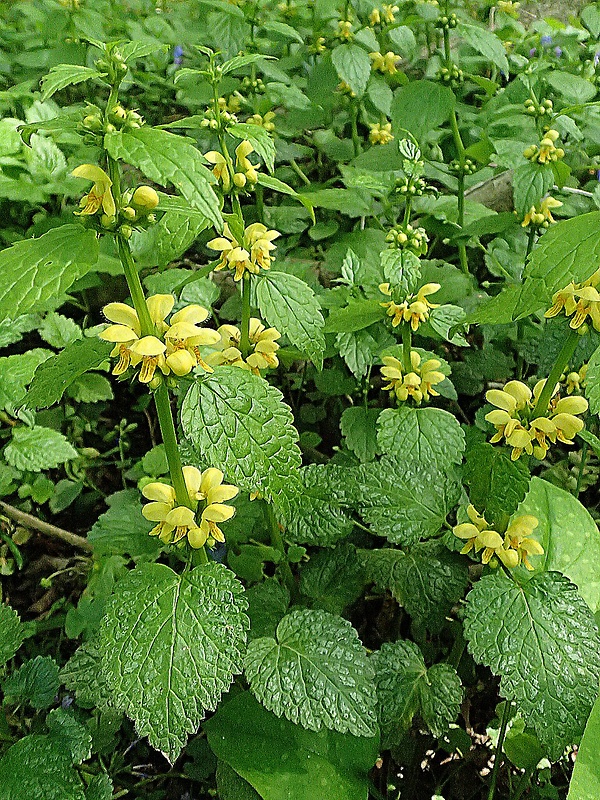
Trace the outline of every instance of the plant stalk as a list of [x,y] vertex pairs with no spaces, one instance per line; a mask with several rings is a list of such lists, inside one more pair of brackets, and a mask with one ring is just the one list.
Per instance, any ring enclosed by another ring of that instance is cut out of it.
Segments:
[[499,733],[497,746],[489,791],[488,796],[488,800],[494,800],[499,771],[502,760],[503,751],[503,747],[510,715],[510,705],[509,701],[505,701]]
[[248,355],[250,348],[249,332],[250,326],[250,315],[251,311],[250,304],[250,276],[246,273],[242,279],[242,285],[241,289],[242,301],[241,327],[240,350],[244,359]]
[[572,357],[579,341],[579,333],[575,330],[570,330],[568,335],[558,356],[536,404],[533,414],[532,419],[545,416],[556,385],[559,381],[561,376]]
[[280,530],[272,505],[265,501],[266,512],[270,533],[270,538],[272,546],[282,554],[282,558],[279,567],[282,573],[285,584],[289,591],[293,604],[298,598],[298,591],[296,583],[288,561],[282,536]]

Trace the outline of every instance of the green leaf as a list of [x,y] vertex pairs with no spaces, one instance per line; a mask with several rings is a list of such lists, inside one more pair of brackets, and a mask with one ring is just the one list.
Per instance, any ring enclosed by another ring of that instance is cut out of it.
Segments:
[[408,459],[426,464],[433,463],[438,470],[443,472],[448,464],[461,464],[465,446],[465,437],[463,431],[455,417],[450,413],[438,408],[414,408],[403,406],[397,409],[384,409],[379,415],[377,423],[378,431],[377,439],[380,451],[399,460]]
[[590,412],[594,414],[600,414],[600,346],[594,352],[589,360],[585,383],[585,393],[589,403]]
[[[533,477],[526,497],[517,509],[517,514],[530,514],[538,518],[539,524],[532,536],[541,543],[545,554],[532,558],[534,572],[558,571],[577,585],[580,594],[594,613],[600,609],[600,576],[598,568],[600,561],[600,535],[596,523],[587,510],[572,494],[537,477]],[[525,581],[533,574],[519,567],[518,580]]]
[[529,486],[530,470],[523,461],[512,461],[509,456],[499,448],[486,443],[480,443],[468,450],[463,475],[463,479],[469,488],[469,499],[478,511],[483,514],[490,525],[506,522],[526,495]]
[[228,126],[227,130],[233,136],[239,139],[249,141],[258,155],[262,158],[269,172],[273,173],[276,154],[276,149],[273,139],[265,129],[259,125],[248,123],[240,123]]
[[550,165],[529,162],[517,166],[513,173],[513,185],[514,207],[519,217],[524,217],[532,206],[538,206],[541,200],[554,184],[554,174]]
[[491,31],[485,28],[467,23],[461,22],[458,29],[459,35],[474,49],[494,64],[508,77],[509,73],[509,66],[505,48],[501,40]]
[[121,159],[140,169],[148,178],[162,186],[172,184],[189,203],[203,214],[220,231],[222,227],[222,221],[218,199],[211,186],[214,181],[212,174],[206,169],[202,155],[190,140],[163,130],[144,126],[139,129],[128,133],[118,131],[105,135],[105,148],[114,159]]
[[185,253],[202,232],[210,225],[210,221],[201,213],[190,213],[191,209],[185,210],[168,210],[155,225],[150,226],[146,231],[134,231],[131,241],[132,250],[137,263],[141,266],[156,266],[162,269]]
[[106,501],[109,506],[108,511],[101,515],[89,532],[88,539],[97,555],[128,555],[135,560],[141,558],[155,558],[161,547],[161,542],[156,538],[148,535],[154,524],[147,521],[141,514],[140,496],[138,490],[122,490],[108,497]]
[[3,800],[31,800],[36,797],[46,800],[86,800],[80,776],[73,767],[71,754],[64,744],[52,736],[30,735],[21,739],[9,748],[0,761],[0,783]]
[[379,416],[379,408],[365,408],[361,406],[353,406],[345,409],[342,415],[340,425],[342,434],[345,438],[345,443],[349,450],[353,452],[361,462],[371,462],[377,453],[378,445],[376,423]]
[[600,210],[561,221],[550,227],[535,247],[525,268],[524,274],[525,282],[521,288],[513,313],[513,319],[519,319],[551,304],[552,295],[563,288],[571,281],[578,283],[590,277],[600,259],[600,240],[596,234],[600,224]]
[[63,348],[77,340],[81,339],[83,335],[80,327],[71,319],[55,312],[51,312],[46,316],[39,329],[40,336],[49,344],[53,347],[58,348]]
[[274,57],[267,55],[255,53],[240,56],[236,56],[224,62],[221,68],[222,70],[222,74],[225,75],[243,68],[250,65],[258,63],[265,60],[272,60]]
[[308,356],[318,369],[322,368],[325,340],[323,332],[324,322],[318,301],[313,291],[304,281],[291,274],[274,271],[269,271],[262,276],[256,287],[256,298],[262,316],[269,324],[285,334],[292,344]]
[[419,714],[434,736],[440,737],[458,716],[462,699],[462,685],[455,669],[448,664],[440,663],[427,669],[421,651],[415,643],[407,640],[383,644],[380,650],[372,655],[371,661],[375,667],[379,714],[384,747],[399,743],[410,726],[415,715]]
[[99,367],[109,356],[112,345],[97,338],[93,337],[74,342],[59,353],[46,361],[36,369],[26,400],[28,407],[33,408],[46,408],[58,402],[62,397],[65,391],[75,380],[88,371]]
[[39,348],[35,348],[26,352],[6,357],[0,358],[0,407],[13,411],[24,401],[26,393],[26,387],[31,381],[38,366],[52,355],[50,351]]
[[280,583],[277,578],[271,577],[249,588],[246,593],[248,604],[247,612],[251,622],[249,634],[249,639],[265,636],[274,636],[277,625],[287,611],[290,603],[290,594],[286,587]]
[[341,81],[345,82],[358,97],[362,96],[367,86],[371,71],[371,62],[368,54],[362,47],[352,44],[341,44],[334,48],[331,53],[331,59],[337,73]]
[[3,250],[0,254],[0,319],[13,319],[33,309],[38,312],[44,311],[78,279],[89,271],[98,258],[98,244],[96,233],[79,225],[69,224],[53,229],[36,239],[26,239]]
[[386,548],[361,551],[361,559],[369,580],[374,582],[379,589],[390,591],[392,595],[406,610],[417,624],[433,633],[438,633],[444,626],[446,617],[452,606],[462,598],[468,583],[468,568],[464,558],[450,552],[439,541],[417,543],[406,551]]
[[600,698],[598,698],[589,717],[578,751],[571,779],[567,800],[596,800],[600,795],[600,761],[598,757],[600,750]]
[[215,709],[222,693],[228,689],[235,673],[241,671],[241,661],[249,621],[244,613],[246,606],[242,588],[233,574],[222,565],[211,563],[179,575],[162,564],[144,564],[131,571],[118,585],[117,592],[108,605],[99,633],[103,667],[110,689],[113,705],[134,719],[139,736],[148,736],[150,744],[160,750],[172,764],[186,744],[187,734],[195,733],[206,711]]
[[349,732],[357,736],[372,736],[376,735],[375,700],[372,669],[356,632],[348,621],[323,611],[297,609],[284,617],[277,627],[276,638],[266,637],[252,641],[245,658],[245,672],[253,694],[269,710],[311,730],[320,731],[323,727],[343,733]]
[[353,522],[344,510],[345,505],[344,498],[338,488],[339,477],[338,468],[325,465],[310,464],[300,469],[300,476],[302,483],[299,493],[290,500],[290,520],[286,530],[286,537],[296,543],[310,544],[325,547],[330,546],[339,540],[348,537],[353,527]]
[[470,652],[477,661],[486,665],[501,678],[500,693],[509,700],[514,700],[527,723],[533,727],[552,760],[557,760],[567,745],[571,744],[580,736],[597,695],[600,672],[600,651],[597,627],[590,611],[572,583],[556,572],[538,574],[524,585],[519,585],[499,569],[494,574],[485,576],[476,584],[467,597],[465,620],[465,634]]
[[102,772],[93,776],[90,781],[86,790],[86,800],[110,800],[113,796],[113,785],[111,780],[107,773]]
[[421,263],[419,258],[412,252],[395,249],[387,249],[382,251],[380,258],[381,260],[381,266],[385,280],[390,283],[403,295],[407,296],[413,293],[416,289],[421,277]]
[[20,426],[13,429],[12,437],[4,452],[6,460],[9,464],[22,471],[27,470],[35,472],[54,468],[67,461],[78,457],[78,454],[64,435],[52,429],[39,426]]
[[13,704],[27,703],[37,710],[48,708],[53,702],[60,685],[58,664],[50,657],[37,656],[36,658],[25,661],[19,669],[14,672],[4,681],[3,690],[8,703]]
[[[519,302],[521,290],[522,286],[515,284],[511,284],[504,287],[499,294],[485,301],[473,312],[467,315],[462,324],[507,324],[513,321],[516,307]],[[529,301],[527,301],[527,307],[529,307]]]
[[110,688],[102,669],[102,654],[98,640],[88,640],[78,648],[61,671],[60,676],[67,689],[75,693],[79,705],[90,708],[96,706],[101,710],[107,709],[111,701]]
[[408,463],[385,456],[381,461],[363,465],[358,470],[358,483],[356,490],[359,511],[374,533],[385,537],[391,542],[409,546],[421,538],[428,538],[438,533],[450,511],[459,499],[458,481],[454,471],[449,468],[442,472],[437,471],[433,464]]
[[591,4],[584,7],[581,11],[580,16],[581,20],[585,26],[595,38],[600,37],[600,10],[596,5]]
[[381,350],[381,345],[368,330],[363,329],[355,332],[339,333],[336,338],[336,346],[340,354],[355,377],[360,378],[366,375],[369,367],[372,365],[375,359],[375,354]]
[[308,564],[303,567],[300,583],[301,592],[309,601],[308,606],[335,614],[342,614],[344,610],[360,596],[365,584],[365,577],[355,549],[350,543],[343,542],[332,550],[320,550],[312,555]]
[[407,130],[414,135],[417,140],[422,141],[425,136],[448,120],[456,103],[456,99],[451,89],[427,80],[416,80],[411,82],[397,90],[395,94],[391,112],[393,128],[397,136],[401,138],[402,132]]
[[356,299],[351,298],[346,307],[332,309],[325,323],[325,333],[347,333],[359,331],[385,318],[386,313],[378,300]]
[[250,784],[246,781],[231,767],[225,761],[219,760],[216,772],[216,782],[218,797],[222,800],[261,800],[261,797]]
[[383,76],[371,75],[367,88],[367,94],[369,99],[376,109],[387,117],[391,115],[391,106],[393,99],[393,94],[391,89]]
[[[456,333],[452,332],[465,321],[466,316],[464,311],[461,307],[450,304],[444,304],[432,310],[429,316],[428,324],[440,337],[453,344],[459,346],[468,347],[469,343],[461,333]],[[428,334],[423,331],[424,335]]]
[[169,47],[165,44],[159,44],[155,39],[151,42],[147,42],[139,40],[133,40],[120,45],[117,48],[123,59],[127,64],[138,59],[144,58],[149,55],[166,52]]
[[41,101],[45,102],[50,98],[58,91],[68,86],[78,84],[91,79],[100,77],[102,73],[93,68],[71,64],[59,64],[51,68],[48,74],[42,78],[41,84],[42,88]]
[[68,395],[77,402],[82,403],[94,403],[104,401],[112,400],[114,397],[110,381],[102,375],[95,373],[87,373],[75,379],[68,389]]
[[225,366],[216,368],[213,374],[198,380],[191,386],[182,404],[181,419],[184,432],[203,461],[223,470],[228,478],[245,491],[260,491],[268,498],[275,499],[296,480],[301,458],[297,443],[298,435],[293,425],[293,418],[290,408],[283,402],[281,392],[261,378],[238,368]]
[[13,657],[21,645],[25,637],[24,632],[24,628],[17,613],[10,606],[0,603],[0,668]]
[[[46,716],[46,724],[50,731],[52,737],[61,742],[70,751],[73,763],[81,763],[91,757],[92,737],[85,725],[78,721],[75,716],[72,708],[56,708]],[[57,689],[59,684],[57,676]]]
[[579,105],[586,103],[592,100],[596,97],[597,90],[595,84],[582,77],[563,71],[557,70],[555,71],[549,71],[545,77],[547,82],[557,93],[563,97],[568,104]]
[[368,773],[374,764],[378,753],[378,738],[355,737],[325,730],[318,733],[307,730],[267,711],[247,692],[242,692],[220,707],[216,715],[203,725],[211,747],[220,759],[225,761],[256,789],[264,800],[367,800],[369,789]]

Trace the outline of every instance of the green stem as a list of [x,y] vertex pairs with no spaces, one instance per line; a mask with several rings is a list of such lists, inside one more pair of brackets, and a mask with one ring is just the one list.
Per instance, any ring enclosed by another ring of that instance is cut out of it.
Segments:
[[122,264],[126,280],[128,286],[135,310],[140,321],[140,328],[143,336],[151,335],[155,335],[155,327],[150,315],[141,283],[138,271],[134,262],[128,242],[125,238],[118,234],[116,238],[119,256]]
[[587,458],[589,450],[589,446],[587,442],[584,442],[581,453],[581,459],[578,472],[576,485],[574,494],[577,498],[581,491],[581,486],[587,462]]
[[294,171],[298,176],[303,183],[308,186],[311,186],[311,181],[306,175],[298,164],[295,159],[291,159],[289,163]]
[[517,785],[514,793],[511,798],[511,800],[520,800],[520,799],[529,786],[531,779],[536,767],[535,766],[526,769]]
[[353,100],[351,108],[351,133],[354,150],[354,155],[357,156],[361,153],[362,148],[357,126],[359,109],[358,102],[354,101]]
[[548,407],[556,385],[559,381],[562,374],[572,358],[579,341],[579,333],[575,330],[570,330],[561,350],[559,353],[537,402],[532,417],[534,419],[546,415],[548,411]]
[[265,501],[265,508],[269,526],[271,543],[273,547],[281,553],[282,557],[279,566],[293,603],[298,599],[298,591],[296,583],[288,561],[286,552],[280,529],[272,505]]
[[506,700],[505,702],[499,734],[491,780],[488,796],[488,800],[494,800],[498,776],[501,762],[502,762],[503,746],[508,724],[510,713],[510,703]]
[[406,225],[410,222],[411,210],[412,202],[412,198],[406,196],[406,201],[404,213],[403,224]]
[[411,355],[412,340],[411,331],[409,323],[401,323],[402,345],[403,366],[406,373],[410,373],[412,370]]
[[245,359],[249,353],[250,347],[249,333],[250,323],[250,276],[246,273],[242,280],[242,304],[241,327],[240,350]]

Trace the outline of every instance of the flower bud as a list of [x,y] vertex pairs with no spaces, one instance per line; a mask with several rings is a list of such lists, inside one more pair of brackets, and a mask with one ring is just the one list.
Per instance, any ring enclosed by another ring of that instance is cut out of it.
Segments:
[[121,225],[119,229],[119,231],[124,238],[126,239],[130,239],[133,233],[133,229],[128,225]]
[[156,208],[159,203],[159,198],[157,193],[154,188],[145,185],[143,186],[139,186],[135,191],[132,198],[132,203],[139,208],[145,210],[150,211]]
[[234,173],[233,180],[234,184],[239,188],[243,188],[247,183],[247,179],[245,174],[240,172]]
[[124,218],[129,221],[134,221],[136,218],[136,210],[129,206],[127,206],[121,209],[121,213]]

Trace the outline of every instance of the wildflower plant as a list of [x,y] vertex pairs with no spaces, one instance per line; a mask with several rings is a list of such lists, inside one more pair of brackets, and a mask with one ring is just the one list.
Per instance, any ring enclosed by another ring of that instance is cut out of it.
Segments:
[[[149,791],[156,800],[177,795],[361,800],[415,795],[459,800],[461,784],[478,786],[488,799],[552,796],[576,800],[594,796],[582,787],[595,772],[600,665],[597,503],[600,449],[600,213],[597,209],[598,10],[589,5],[575,23],[534,22],[512,1],[478,9],[449,2],[323,3],[138,3],[42,0],[0,7],[3,88],[0,94],[0,234],[0,477],[0,684],[0,793],[11,799],[101,800]],[[493,746],[472,732],[495,728],[493,768],[482,771]],[[60,47],[43,50],[49,40],[60,30]]]

